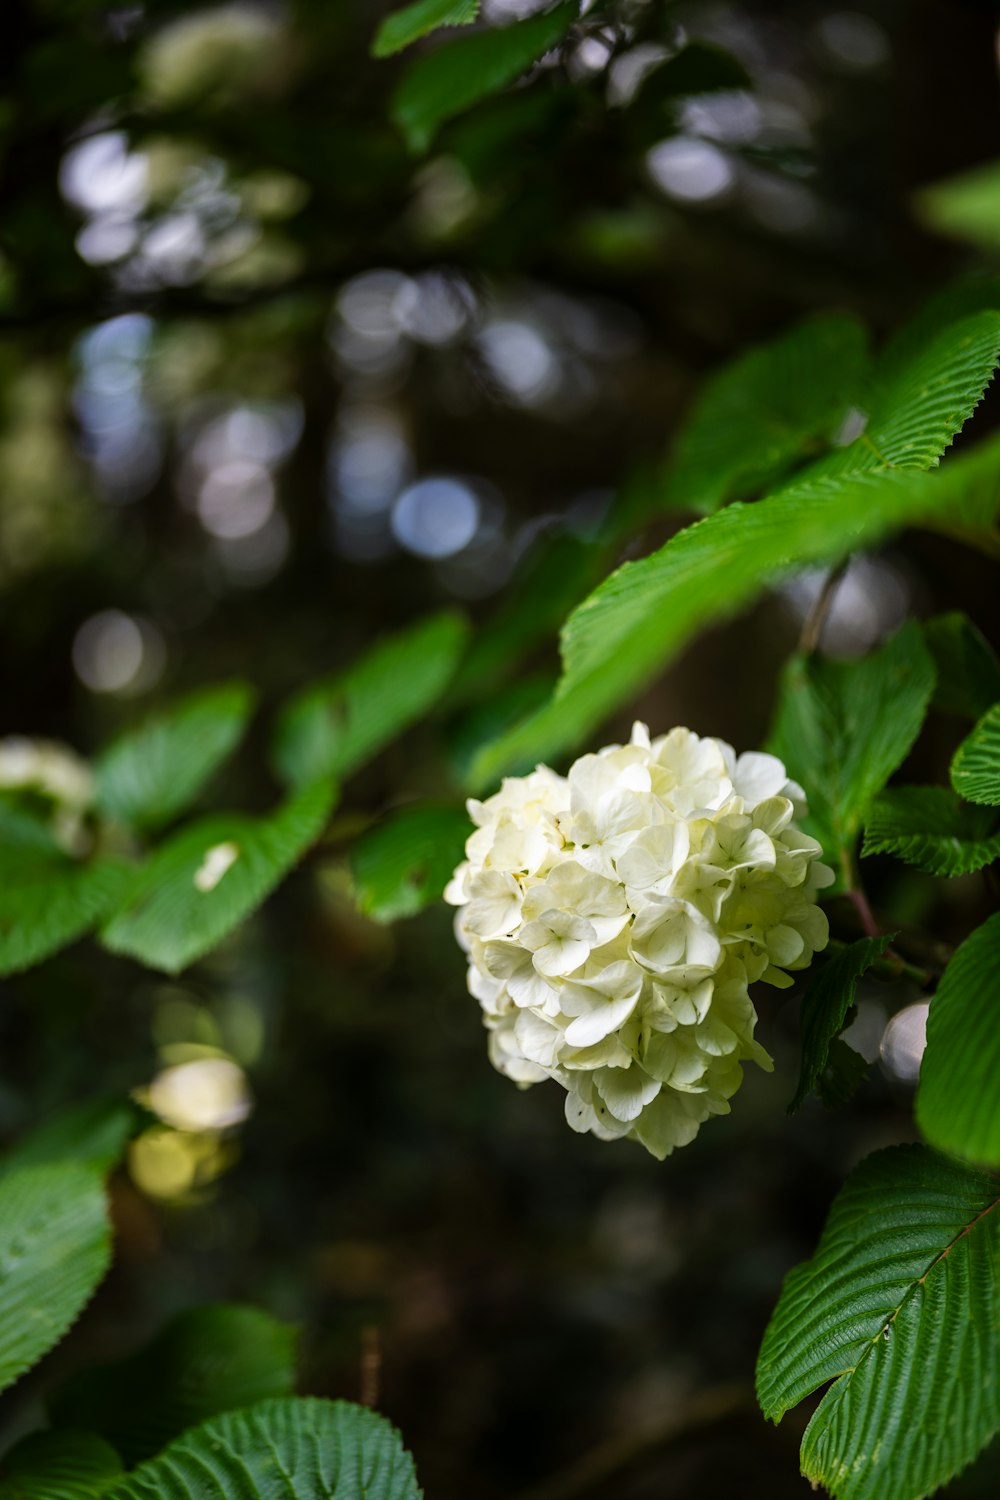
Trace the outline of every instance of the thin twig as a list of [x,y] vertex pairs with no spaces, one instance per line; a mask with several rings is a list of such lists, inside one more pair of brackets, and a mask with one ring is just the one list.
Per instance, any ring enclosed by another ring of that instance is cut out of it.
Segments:
[[378,1326],[367,1325],[361,1329],[360,1382],[360,1404],[372,1408],[377,1407],[379,1400],[382,1354],[381,1341]]
[[799,652],[804,655],[811,655],[818,649],[824,628],[837,590],[844,577],[849,566],[850,559],[846,559],[829,572],[817,597],[804,620],[799,641]]

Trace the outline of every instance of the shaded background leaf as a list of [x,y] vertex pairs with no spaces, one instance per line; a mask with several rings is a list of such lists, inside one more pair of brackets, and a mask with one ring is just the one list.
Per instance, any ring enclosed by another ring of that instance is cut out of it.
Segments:
[[28,1436],[17,1444],[0,1462],[0,1500],[92,1500],[101,1495],[122,1472],[122,1464],[114,1449],[93,1433],[77,1431],[45,1431]]
[[338,677],[306,688],[285,707],[276,726],[273,747],[274,762],[287,784],[296,785],[328,775],[347,776],[430,710],[447,687],[457,667],[469,631],[462,617],[449,611],[417,622],[413,627],[379,643]]
[[144,1350],[114,1365],[85,1370],[58,1393],[51,1405],[53,1419],[59,1427],[84,1428],[97,1433],[120,1454],[128,1468],[153,1456],[180,1434],[220,1413],[291,1394],[295,1379],[297,1330],[252,1307],[218,1304],[186,1310],[174,1317]]
[[0,1282],[0,1390],[5,1389],[53,1347],[75,1321],[109,1266],[110,1256],[110,1229],[101,1177],[93,1168],[72,1161],[28,1167],[0,1179],[0,1262],[6,1270]]
[[414,151],[423,151],[430,145],[441,124],[482,99],[496,93],[514,81],[561,40],[580,11],[576,0],[564,0],[563,4],[503,27],[483,31],[448,43],[416,61],[404,77],[394,97],[391,114]]
[[110,857],[81,862],[58,853],[35,853],[7,845],[0,849],[0,975],[31,967],[91,931],[116,903],[128,885],[132,871],[125,861]]
[[462,857],[464,845],[473,825],[463,807],[424,805],[400,809],[389,814],[355,843],[351,858],[357,903],[364,913],[383,923],[412,915],[428,903],[441,898],[444,888]]
[[382,58],[402,50],[426,34],[439,28],[462,26],[475,22],[479,11],[479,0],[417,0],[394,11],[381,22],[372,47],[373,56]]
[[105,814],[128,826],[144,831],[159,829],[191,806],[207,782],[235,749],[243,735],[253,709],[254,695],[246,684],[235,682],[200,690],[159,712],[138,728],[124,734],[99,755],[95,763],[98,805]]
[[[828,957],[811,982],[802,1000],[802,1061],[797,1089],[788,1107],[789,1114],[798,1111],[810,1091],[822,1092],[823,1081],[830,1059],[831,1044],[839,1037],[854,1001],[857,981],[885,951],[892,940],[891,936],[861,939]],[[837,1062],[839,1081],[846,1086],[852,1070],[857,1074],[857,1065],[840,1053]],[[843,1090],[835,1079],[824,1102],[843,1102]]]
[[966,615],[956,611],[936,617],[924,623],[925,641],[935,662],[937,674],[933,705],[936,710],[977,720],[1000,698],[1000,661],[980,631]]
[[64,1161],[80,1162],[105,1173],[118,1163],[128,1142],[148,1120],[148,1112],[132,1100],[113,1095],[93,1099],[82,1105],[58,1112],[37,1124],[0,1158],[0,1175],[6,1176],[25,1167]]

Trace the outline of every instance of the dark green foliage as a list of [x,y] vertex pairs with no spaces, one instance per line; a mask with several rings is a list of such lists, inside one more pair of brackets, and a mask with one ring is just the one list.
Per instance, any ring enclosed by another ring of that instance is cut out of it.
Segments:
[[817,1091],[827,1104],[841,1103],[852,1092],[851,1083],[858,1083],[866,1065],[845,1043],[833,1050],[853,1005],[857,981],[885,951],[891,941],[891,936],[858,940],[825,960],[802,1000],[802,1063],[797,1089],[788,1107],[789,1113],[798,1111],[810,1091]]
[[5,1457],[0,1465],[0,1500],[92,1500],[103,1493],[123,1471],[121,1461],[113,1449],[95,1434],[77,1431],[43,1431],[23,1439]]
[[290,1394],[294,1385],[297,1330],[254,1308],[221,1304],[188,1310],[176,1316],[145,1349],[116,1365],[86,1371],[58,1393],[52,1405],[52,1417],[59,1427],[89,1429],[106,1439],[130,1467],[153,1456],[182,1433],[223,1412]]
[[872,801],[907,756],[919,732],[933,692],[935,671],[918,627],[911,621],[880,649],[857,661],[840,662],[820,657],[793,658],[786,669],[773,736],[773,746],[794,777],[804,782],[809,789],[811,827],[832,860],[852,849]]
[[351,855],[356,897],[361,910],[379,922],[389,922],[412,915],[432,901],[440,899],[449,878],[462,857],[463,847],[472,826],[463,808],[433,806],[428,804],[394,811],[358,840]]
[[253,693],[245,683],[230,683],[202,690],[175,704],[114,742],[98,757],[95,766],[98,782],[98,805],[106,815],[130,827],[145,831],[158,829],[187,809],[240,741],[253,708]]

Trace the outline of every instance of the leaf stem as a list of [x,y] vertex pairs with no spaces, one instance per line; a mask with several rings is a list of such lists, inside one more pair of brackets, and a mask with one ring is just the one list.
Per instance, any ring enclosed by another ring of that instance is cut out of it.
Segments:
[[[882,936],[882,931],[869,903],[851,849],[844,845],[840,851],[840,865],[845,887],[845,893],[857,912],[863,930],[868,937]],[[931,970],[909,963],[893,946],[889,946],[872,967],[885,973],[890,977],[909,977],[922,986],[932,983],[936,977]]]
[[881,930],[867,899],[850,848],[844,845],[840,851],[840,864],[847,896],[855,907],[865,934],[870,937],[878,937],[882,935]]

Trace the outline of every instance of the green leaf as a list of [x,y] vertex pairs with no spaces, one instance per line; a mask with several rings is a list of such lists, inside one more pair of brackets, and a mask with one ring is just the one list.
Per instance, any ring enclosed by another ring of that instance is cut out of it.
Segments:
[[866,428],[856,440],[821,460],[811,471],[812,476],[854,473],[889,469],[926,470],[936,466],[981,399],[1000,358],[1000,310],[984,310],[930,330],[921,314],[889,343],[878,362]]
[[371,49],[374,57],[383,58],[403,50],[425,35],[439,28],[468,25],[476,21],[479,11],[479,0],[417,0],[384,18],[380,25]]
[[457,864],[462,860],[464,845],[472,827],[466,810],[450,806],[423,805],[402,809],[391,814],[358,840],[351,857],[357,903],[362,912],[380,922],[386,923],[412,915],[440,897]]
[[[859,939],[825,960],[809,987],[802,1001],[802,1061],[797,1089],[788,1107],[788,1114],[796,1112],[811,1091],[821,1092],[822,1081],[830,1060],[831,1045],[843,1029],[848,1013],[854,1004],[857,981],[885,951],[893,939],[889,936]],[[846,1060],[841,1056],[839,1060],[842,1070]]]
[[116,858],[100,858],[85,863],[56,852],[5,843],[0,849],[0,974],[10,974],[35,965],[89,932],[117,902],[130,877],[130,866]]
[[914,1145],[877,1152],[862,1163],[837,1196],[815,1256],[789,1273],[763,1342],[757,1369],[757,1395],[765,1415],[775,1421],[812,1392],[832,1381],[806,1429],[801,1448],[802,1473],[842,1500],[921,1500],[970,1463],[1000,1425],[1000,1301],[996,1293],[996,1264],[1000,1249],[1000,1199],[996,1182]]
[[233,682],[194,692],[115,741],[96,759],[97,803],[106,815],[125,825],[144,831],[160,828],[191,806],[214,772],[230,756],[242,738],[255,704],[253,691],[246,683]]
[[983,716],[970,734],[958,748],[951,763],[950,778],[955,791],[967,801],[992,806],[1000,805],[1000,703],[995,703]]
[[235,1305],[215,1305],[187,1310],[174,1317],[146,1349],[118,1364],[84,1371],[61,1390],[52,1404],[53,1419],[61,1426],[89,1428],[108,1440],[130,1467],[152,1456],[178,1435],[218,1414],[291,1393],[294,1386],[297,1330],[254,1308]]
[[733,497],[747,497],[782,476],[797,462],[828,446],[852,406],[860,402],[867,361],[867,335],[861,322],[847,315],[828,314],[808,319],[774,341],[751,351],[708,382],[680,433],[666,480],[668,503],[709,513]]
[[1000,858],[1000,832],[995,815],[984,809],[964,804],[950,789],[931,786],[906,786],[888,789],[871,807],[866,820],[863,857],[887,852],[932,875],[949,877],[974,872]]
[[0,1481],[0,1500],[90,1500],[101,1495],[123,1472],[121,1462],[114,1449],[93,1433],[74,1431],[44,1431],[32,1434],[17,1444],[2,1460],[2,1477]]
[[826,1067],[817,1082],[817,1094],[827,1108],[841,1108],[851,1100],[867,1074],[870,1065],[865,1058],[839,1037],[835,1037],[829,1044]]
[[390,113],[413,151],[425,151],[443,123],[513,83],[547,52],[558,44],[580,12],[577,0],[566,0],[554,8],[502,28],[489,28],[451,42],[419,58],[404,77],[394,97]]
[[715,92],[752,89],[753,82],[742,63],[731,53],[715,45],[694,39],[650,72],[641,84],[630,106],[630,110],[640,109],[652,99],[660,103],[686,96]]
[[107,1500],[247,1500],[393,1500],[422,1500],[411,1460],[393,1426],[372,1410],[341,1401],[293,1398],[268,1402],[218,1417],[186,1434],[107,1493]]
[[620,566],[571,614],[562,631],[563,674],[553,699],[481,752],[474,763],[469,782],[475,790],[488,786],[511,767],[547,760],[581,740],[610,713],[633,696],[710,622],[728,617],[760,595],[768,585],[818,563],[830,564],[908,524],[985,526],[1000,510],[1000,441],[991,438],[932,474],[897,471],[804,482],[750,506],[737,503],[681,531],[650,557]]
[[72,1325],[104,1275],[110,1260],[110,1229],[101,1177],[95,1169],[73,1161],[29,1167],[0,1179],[0,1390],[4,1390],[51,1349]]
[[938,1148],[993,1167],[1000,1166],[1000,1027],[997,1023],[997,998],[1000,993],[1000,914],[995,914],[971,934],[951,958],[929,1008],[927,1039],[916,1100],[917,1121],[925,1137]]
[[0,1158],[0,1175],[4,1176],[28,1166],[69,1160],[84,1163],[101,1172],[109,1171],[120,1160],[128,1141],[136,1134],[148,1117],[147,1112],[131,1100],[116,1095],[91,1100],[83,1105],[61,1111],[33,1128]]
[[341,674],[325,682],[312,685],[290,701],[279,718],[273,748],[275,765],[287,784],[296,785],[330,775],[344,778],[428,712],[440,697],[453,677],[469,631],[461,616],[448,612],[430,617],[380,643]]
[[988,251],[1000,247],[1000,162],[991,162],[920,190],[915,200],[919,216],[928,227],[950,237],[968,242]]
[[785,672],[773,738],[774,751],[783,759],[792,777],[802,783],[810,803],[810,826],[832,858],[852,849],[872,800],[906,758],[920,730],[933,692],[935,671],[918,626],[910,620],[882,646],[860,660],[840,661],[816,657],[792,657]]
[[977,720],[1000,699],[1000,663],[992,649],[975,625],[961,611],[934,617],[923,625],[925,640],[937,667],[937,681],[932,707],[938,711]]
[[332,783],[319,781],[303,787],[268,817],[256,818],[241,814],[221,814],[196,822],[173,835],[149,857],[134,879],[121,906],[102,931],[102,942],[113,952],[129,955],[149,966],[175,975],[226,938],[267,896],[322,832],[336,797]]

